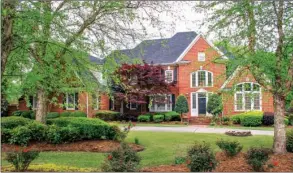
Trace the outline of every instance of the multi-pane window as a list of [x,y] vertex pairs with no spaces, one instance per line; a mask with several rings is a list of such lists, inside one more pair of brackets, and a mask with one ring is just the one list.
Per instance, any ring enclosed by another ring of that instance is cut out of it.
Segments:
[[[137,108],[137,103],[130,102],[129,104],[130,110],[136,110]],[[137,97],[134,97],[134,99],[137,99]]]
[[213,86],[213,73],[208,71],[202,70],[201,70],[191,73],[191,87],[197,87],[201,86],[204,87],[209,86]]
[[163,112],[172,111],[172,99],[171,95],[158,95],[150,97],[152,98],[152,106],[150,107],[150,111],[155,112]]
[[34,95],[32,105],[32,109],[37,109],[37,97],[35,96]]
[[236,85],[235,100],[235,105],[234,103],[235,109],[236,111],[240,111],[257,110],[261,110],[261,92],[259,84],[248,82],[247,83],[243,83]]
[[166,70],[165,73],[165,78],[167,83],[169,83],[173,82],[173,70]]
[[66,94],[66,109],[69,110],[75,110],[75,94],[74,93],[72,94]]
[[198,52],[198,61],[205,61],[205,53],[203,52]]
[[93,94],[92,97],[92,102],[94,111],[95,110],[99,110],[100,102],[100,96],[97,94]]

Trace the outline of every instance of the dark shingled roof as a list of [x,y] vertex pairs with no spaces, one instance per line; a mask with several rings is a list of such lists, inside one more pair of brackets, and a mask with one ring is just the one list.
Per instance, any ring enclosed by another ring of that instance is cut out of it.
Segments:
[[99,65],[105,64],[104,63],[104,61],[106,60],[98,58],[90,55],[89,58],[90,61]]
[[122,54],[124,54],[130,58],[138,58],[143,59],[146,63],[150,63],[152,62],[156,64],[163,63],[172,63],[177,60],[177,59],[184,51],[188,46],[195,38],[198,34],[192,31],[193,32],[182,32],[176,33],[173,37],[164,39],[160,39],[148,40],[143,41],[138,45],[135,48],[131,49],[120,50]]

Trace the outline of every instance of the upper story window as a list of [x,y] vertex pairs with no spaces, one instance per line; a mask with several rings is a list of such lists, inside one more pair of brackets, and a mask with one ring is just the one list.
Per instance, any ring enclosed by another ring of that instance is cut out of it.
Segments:
[[128,79],[129,80],[129,84],[132,85],[136,85],[138,81],[137,81],[138,79],[137,75],[130,75]]
[[236,85],[234,98],[235,101],[234,106],[236,111],[244,111],[257,110],[261,110],[261,92],[260,85],[255,83],[249,82],[245,83],[241,83],[237,85]]
[[76,97],[75,99],[76,95],[75,93],[70,94],[72,93],[67,93],[66,96],[66,110],[75,110],[75,106],[76,102],[75,104]]
[[173,70],[166,70],[165,73],[165,79],[166,77],[165,81],[168,83],[174,82],[173,81]]
[[201,87],[199,86],[206,87],[213,86],[213,73],[208,71],[202,70],[198,70],[198,71],[191,73],[191,87]]
[[198,52],[198,61],[205,61],[205,53],[203,52]]

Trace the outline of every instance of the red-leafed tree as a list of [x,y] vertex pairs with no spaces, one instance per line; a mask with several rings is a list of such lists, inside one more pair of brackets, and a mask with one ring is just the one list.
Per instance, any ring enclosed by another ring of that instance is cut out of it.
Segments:
[[[165,78],[162,66],[158,65],[148,64],[144,62],[143,64],[123,64],[120,68],[115,71],[115,75],[119,80],[118,84],[121,90],[115,92],[115,96],[117,99],[124,100],[127,102],[135,103],[139,104],[143,104],[147,103],[146,96],[161,94],[170,94],[170,87],[175,83],[169,83],[165,82]],[[166,100],[159,100],[161,101],[156,100],[156,102],[163,102]]]

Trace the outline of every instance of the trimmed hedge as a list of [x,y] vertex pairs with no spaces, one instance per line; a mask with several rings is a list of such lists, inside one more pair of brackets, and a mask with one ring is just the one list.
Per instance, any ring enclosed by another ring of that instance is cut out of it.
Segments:
[[291,130],[287,130],[286,135],[286,148],[288,152],[292,152],[293,154],[293,129],[289,129]]
[[9,116],[11,117],[2,117],[1,120],[1,128],[10,129],[11,129],[15,128],[19,126],[23,126],[28,124],[33,121],[31,120],[26,118],[14,116]]
[[22,110],[16,110],[18,111],[14,111],[12,114],[12,116],[18,116],[30,119],[35,119],[35,112],[31,110],[26,111]]
[[87,114],[81,111],[73,111],[75,112],[71,112],[70,117],[87,117]]
[[21,117],[16,117],[13,116],[9,117],[2,118],[1,127],[1,137],[3,143],[8,143],[20,145],[27,145],[31,141],[44,141],[55,144],[59,143],[70,142],[87,139],[109,139],[113,140],[120,131],[119,127],[118,129],[99,119],[90,119],[79,117],[64,117],[52,119],[47,119],[47,125]]
[[244,115],[241,114],[237,114],[239,115],[235,115],[231,116],[230,121],[231,119],[233,123],[236,124],[240,124],[241,120],[241,117]]
[[249,111],[251,112],[247,112],[231,116],[231,118],[230,118],[233,122],[235,124],[240,124],[244,126],[260,126],[262,124],[263,116],[263,112],[259,111]]
[[164,121],[164,115],[155,115],[153,116],[153,120],[155,123],[159,123]]
[[118,112],[105,110],[101,110],[101,111],[96,112],[95,116],[98,118],[99,118],[106,121],[114,121],[118,119],[118,115],[121,113]]
[[72,112],[62,112],[61,114],[60,112],[60,117],[70,117],[71,113]]
[[57,112],[49,112],[46,117],[48,119],[52,119],[60,117],[60,114]]
[[181,120],[180,115],[180,114],[174,111],[169,111],[171,112],[166,112],[165,115],[165,121],[180,121]]
[[139,116],[138,117],[138,121],[141,122],[150,122],[151,119],[149,115],[141,115]]
[[262,118],[262,123],[265,125],[273,125],[274,123],[274,113],[272,112],[264,112],[263,119]]

